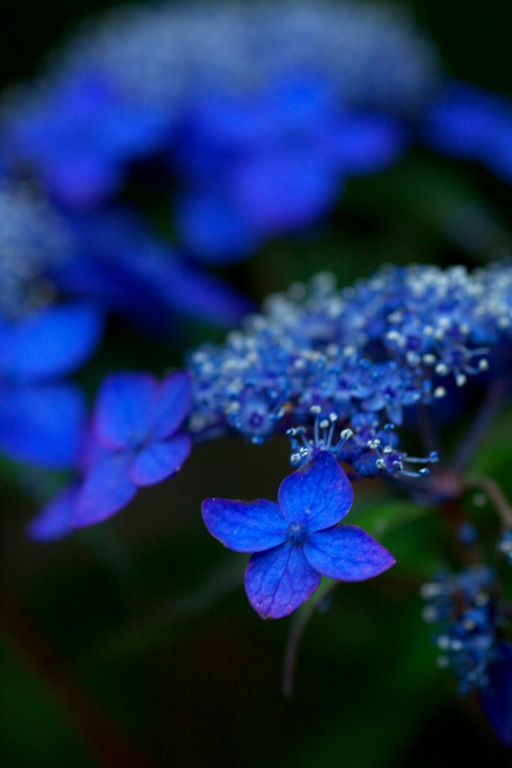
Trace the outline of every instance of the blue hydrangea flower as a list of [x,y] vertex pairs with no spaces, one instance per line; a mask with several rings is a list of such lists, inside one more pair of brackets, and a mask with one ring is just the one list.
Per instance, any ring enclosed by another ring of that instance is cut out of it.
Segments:
[[[469,378],[489,371],[497,377],[509,373],[512,323],[512,267],[506,262],[470,272],[459,266],[444,270],[434,267],[415,265],[405,268],[385,267],[368,280],[361,280],[354,286],[338,291],[331,276],[319,275],[307,286],[295,283],[287,293],[269,297],[260,313],[248,318],[242,331],[231,332],[223,345],[206,344],[190,354],[188,364],[193,384],[193,403],[188,427],[197,440],[232,430],[259,444],[277,433],[288,433],[292,441],[292,462],[299,465],[308,460],[315,448],[324,447],[350,463],[364,476],[407,471],[406,462],[414,461],[398,448],[398,436],[387,425],[400,427],[405,413],[419,405],[430,407],[452,389],[464,386]],[[435,461],[434,454],[423,461]]]
[[88,471],[78,494],[72,526],[82,527],[103,521],[124,507],[136,495],[137,488],[158,483],[176,473],[189,455],[191,448],[191,438],[179,430],[190,406],[190,381],[187,373],[179,372],[159,382],[153,375],[141,373],[119,373],[107,377],[99,391],[94,421],[94,435],[101,448],[99,458]]
[[506,616],[501,609],[496,572],[491,567],[467,567],[459,573],[441,573],[431,582],[422,586],[422,594],[427,602],[423,612],[424,619],[429,623],[438,625],[439,630],[432,639],[443,654],[439,659],[440,665],[450,667],[459,681],[459,695],[466,695],[473,691],[478,693],[481,706],[499,738],[507,745],[512,745],[512,646],[500,637],[506,621]]
[[264,500],[246,502],[215,498],[205,500],[201,508],[207,529],[227,547],[236,551],[253,553],[246,571],[245,586],[250,603],[262,618],[280,618],[292,612],[308,599],[319,586],[322,575],[342,581],[360,581],[379,575],[395,563],[393,556],[359,527],[348,525],[338,525],[348,512],[353,500],[352,488],[345,474],[334,457],[328,452],[320,451],[306,468],[293,473],[283,481],[279,490],[278,503]]
[[124,178],[128,162],[155,151],[163,145],[167,130],[167,117],[156,108],[137,104],[123,98],[114,82],[104,73],[93,69],[86,71],[78,71],[56,83],[54,89],[34,99],[13,121],[10,132],[14,152],[34,164],[51,195],[64,204],[80,210],[96,205],[119,188]]
[[71,215],[57,208],[40,190],[9,177],[0,184],[0,316],[10,321],[55,303],[65,295],[87,300],[95,306],[99,315],[109,312],[121,314],[132,324],[152,334],[165,335],[177,328],[176,317],[185,315],[225,327],[238,323],[251,306],[250,302],[222,279],[197,266],[154,232],[139,211],[128,206],[111,206],[95,212]]
[[102,334],[102,320],[94,308],[87,305],[70,305],[48,308],[13,322],[0,322],[0,449],[13,458],[51,468],[72,467],[77,461],[85,413],[85,402],[80,389],[72,383],[60,381],[62,377],[74,371],[95,351]]
[[190,115],[184,146],[180,147],[179,165],[187,181],[187,190],[178,207],[178,224],[183,240],[190,249],[204,260],[226,260],[226,254],[234,258],[254,250],[258,245],[279,232],[301,229],[314,222],[329,209],[339,195],[346,177],[376,172],[392,162],[403,152],[406,142],[405,134],[399,122],[383,115],[344,109],[337,94],[324,79],[303,76],[275,84],[260,96],[244,100],[230,98],[203,100]]
[[291,0],[273,3],[185,3],[120,7],[72,38],[34,93],[8,102],[5,133],[14,164],[31,166],[62,204],[80,210],[117,193],[128,174],[136,175],[133,161],[168,156],[159,166],[159,180],[177,190],[172,206],[177,231],[196,258],[225,264],[245,256],[274,235],[308,226],[332,206],[350,175],[376,172],[393,161],[406,148],[409,123],[438,89],[438,56],[405,12],[381,6],[360,7],[357,2]]

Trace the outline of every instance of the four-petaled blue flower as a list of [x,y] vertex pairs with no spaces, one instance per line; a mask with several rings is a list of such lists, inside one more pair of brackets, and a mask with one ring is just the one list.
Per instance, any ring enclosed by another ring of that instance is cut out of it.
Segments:
[[353,491],[345,473],[333,456],[325,451],[320,451],[304,469],[294,472],[281,483],[278,496],[279,504],[265,500],[246,502],[223,499],[206,499],[202,505],[203,518],[209,531],[227,547],[236,551],[253,553],[246,570],[245,587],[251,605],[264,618],[280,618],[292,612],[308,599],[319,586],[322,574],[333,579],[345,581],[360,581],[379,575],[395,563],[393,556],[368,534],[357,526],[348,525],[338,526],[352,505]]
[[125,506],[135,496],[138,487],[156,484],[176,473],[189,455],[192,446],[190,437],[183,433],[177,433],[190,408],[190,379],[187,373],[177,372],[160,383],[153,375],[145,373],[125,373],[113,374],[105,380],[99,392],[94,425],[95,436],[101,448],[100,457],[90,470],[78,495],[72,527],[82,527],[103,521]]

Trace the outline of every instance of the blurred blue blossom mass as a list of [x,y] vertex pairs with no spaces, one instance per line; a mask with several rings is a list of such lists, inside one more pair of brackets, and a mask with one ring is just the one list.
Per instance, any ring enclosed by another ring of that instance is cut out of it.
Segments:
[[138,181],[153,185],[171,210],[173,232],[191,258],[222,265],[246,257],[275,235],[304,229],[330,210],[339,197],[346,179],[376,172],[392,164],[415,139],[454,155],[482,161],[507,180],[510,174],[511,105],[470,86],[451,84],[444,75],[435,49],[403,9],[356,2],[292,0],[273,3],[203,2],[123,6],[88,24],[66,45],[38,84],[5,100],[3,133],[8,166],[13,173],[35,173],[58,203],[69,212],[95,211]]
[[[115,636],[116,610],[105,609],[107,643],[70,667],[88,668],[118,652],[129,657],[140,640],[193,631],[190,617],[241,584],[240,567],[204,576],[214,559],[231,556],[206,535],[203,527],[229,550],[250,555],[244,585],[251,607],[264,620],[292,616],[284,663],[284,692],[290,693],[300,637],[314,613],[328,609],[337,589],[359,613],[352,634],[333,630],[337,655],[389,633],[368,667],[364,707],[380,685],[393,706],[406,673],[377,678],[402,638],[409,614],[388,618],[412,607],[416,631],[418,585],[441,669],[452,670],[461,696],[472,695],[501,745],[512,747],[512,666],[511,621],[512,507],[510,493],[512,352],[512,228],[505,220],[512,180],[512,99],[453,76],[407,6],[355,0],[179,0],[120,5],[84,22],[63,41],[31,84],[9,86],[0,97],[0,481],[5,486],[32,509],[22,546],[53,542],[38,553],[83,546],[114,574],[135,612]],[[425,684],[424,718],[443,693],[416,650],[429,640],[407,635],[407,678]],[[144,589],[158,581],[158,600],[170,584],[159,587],[163,572],[197,591],[161,609],[145,603]],[[60,603],[54,575],[40,588],[52,596],[44,611],[59,616],[90,593],[88,584]],[[115,536],[139,505],[148,507],[133,538],[139,548],[133,561]],[[177,528],[159,527],[157,513],[168,488]],[[143,590],[136,582],[149,540],[157,551]],[[267,453],[267,464],[257,464],[262,499],[243,490],[256,477],[250,457]],[[61,647],[83,646],[79,621]],[[28,593],[44,568],[38,563],[22,583]],[[126,766],[127,748],[115,762],[101,754],[98,766]],[[412,754],[410,765],[437,765],[436,759]],[[240,454],[229,459],[228,438],[239,439]],[[374,762],[362,756],[364,768],[383,768],[392,762]],[[378,630],[372,623],[384,604],[386,616]],[[166,626],[184,616],[187,629]],[[77,721],[91,713],[79,703]]]

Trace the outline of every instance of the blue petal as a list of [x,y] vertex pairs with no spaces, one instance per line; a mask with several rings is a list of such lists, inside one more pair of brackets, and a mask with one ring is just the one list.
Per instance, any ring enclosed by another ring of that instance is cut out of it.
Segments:
[[75,484],[70,487],[67,487],[47,504],[43,508],[35,518],[31,521],[27,527],[27,534],[32,540],[40,542],[47,542],[64,538],[73,532],[71,524],[74,514],[78,488]]
[[152,485],[158,483],[176,473],[181,467],[191,451],[192,445],[190,437],[186,435],[179,435],[169,441],[163,442],[155,442],[150,444],[137,454],[131,470],[131,478],[134,483],[140,486]]
[[305,525],[307,531],[316,531],[333,526],[345,516],[351,507],[353,499],[353,491],[347,476],[332,454],[322,450],[304,469],[295,472],[286,478],[282,483],[279,490],[279,502],[283,515],[290,523],[297,522]]
[[167,265],[166,271],[162,270],[158,281],[159,299],[169,310],[197,318],[209,323],[215,323],[229,328],[238,324],[245,315],[254,310],[252,303],[248,299],[219,277],[188,263],[183,259],[176,259]]
[[497,660],[489,665],[488,671],[489,677],[489,684],[479,694],[480,704],[498,737],[507,746],[512,746],[512,645],[503,640],[496,648]]
[[305,226],[315,221],[328,207],[339,192],[339,182],[329,163],[317,155],[315,148],[304,147],[301,151],[291,151],[271,152],[264,156],[259,156],[244,163],[233,174],[231,185],[232,198],[248,220],[252,222],[258,232],[270,233]]
[[96,464],[86,477],[84,483],[79,492],[72,524],[76,528],[83,527],[101,522],[110,517],[128,504],[137,492],[137,487],[130,478],[130,472],[133,462],[133,456],[126,452],[111,454]]
[[174,433],[179,427],[187,415],[190,408],[191,396],[191,386],[189,373],[179,372],[165,379],[160,386],[152,407],[150,417],[152,427],[151,432],[156,440],[164,440]]
[[383,115],[374,115],[356,114],[346,118],[340,129],[339,133],[333,138],[333,149],[342,170],[351,175],[363,175],[377,172],[393,163],[406,148],[406,142],[404,130],[397,122]]
[[224,265],[244,259],[259,248],[261,241],[261,237],[257,230],[238,209],[232,201],[223,199],[220,195],[212,194],[210,190],[207,194],[199,193],[185,197],[179,202],[177,212],[178,229],[184,243],[203,263]]
[[151,426],[150,414],[158,391],[158,380],[149,373],[118,373],[110,376],[103,382],[98,396],[95,420],[95,427],[98,437],[107,445],[114,448],[131,446],[135,447],[143,443]]
[[29,386],[2,389],[0,395],[2,401],[0,411],[0,449],[13,458],[49,468],[67,468],[73,466],[78,459],[84,424],[86,408],[84,399],[80,390],[73,384],[59,384],[61,385]]
[[297,608],[310,597],[320,584],[321,577],[307,561],[301,547],[288,542],[268,551],[254,554],[249,561],[245,576],[245,587],[250,603],[261,617],[277,619],[287,615]]
[[304,542],[304,553],[308,561],[314,569],[331,578],[346,581],[359,581],[375,577],[390,568],[395,562],[393,556],[367,533],[358,527],[349,524],[310,534]]
[[50,308],[20,321],[11,326],[4,325],[0,329],[0,370],[5,374],[18,380],[41,380],[63,375],[76,369],[91,356],[99,342],[102,330],[102,322],[100,314],[92,306],[80,304]]
[[287,538],[287,524],[283,517],[277,504],[273,502],[261,499],[251,502],[237,501],[219,498],[203,500],[202,507],[202,513],[204,521],[210,533],[228,548],[242,552],[260,552],[274,547],[285,542]]

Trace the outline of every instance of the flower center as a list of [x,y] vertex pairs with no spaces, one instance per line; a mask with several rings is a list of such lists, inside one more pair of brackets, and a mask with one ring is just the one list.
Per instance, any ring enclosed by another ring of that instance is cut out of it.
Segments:
[[295,543],[299,543],[303,542],[307,535],[307,530],[305,524],[297,522],[292,522],[288,528],[287,535],[289,540]]

